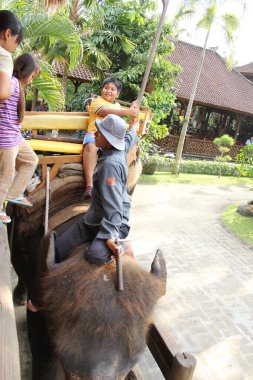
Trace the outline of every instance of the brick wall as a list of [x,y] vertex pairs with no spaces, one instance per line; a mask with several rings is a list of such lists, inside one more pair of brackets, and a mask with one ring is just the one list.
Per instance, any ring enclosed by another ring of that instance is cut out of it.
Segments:
[[[203,157],[216,157],[219,153],[216,147],[211,140],[207,140],[195,139],[191,137],[186,137],[183,150],[183,155],[189,155]],[[157,141],[158,145],[160,146],[163,151],[175,153],[178,145],[179,136],[170,135],[165,138]],[[229,154],[234,158],[242,147],[242,145],[236,144],[231,149]]]

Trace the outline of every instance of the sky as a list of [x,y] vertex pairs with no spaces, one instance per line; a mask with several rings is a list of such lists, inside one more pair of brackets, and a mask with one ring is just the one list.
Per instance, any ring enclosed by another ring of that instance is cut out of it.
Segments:
[[[236,33],[235,49],[233,54],[235,66],[239,66],[253,62],[253,41],[252,43],[253,35],[253,0],[247,0],[247,8],[245,13],[242,12],[242,6],[235,1],[227,0],[221,9],[221,13],[228,12],[236,14],[240,19],[240,25],[239,29]],[[188,31],[178,38],[180,39],[196,45],[203,46],[205,38],[206,30],[197,30],[196,28],[197,18],[190,20],[185,20],[180,24],[180,28],[184,28]],[[225,39],[224,39],[221,27],[217,24],[212,27],[207,47],[218,47],[217,52],[223,57],[229,56],[229,49],[226,45]],[[169,21],[172,19],[178,8],[179,0],[169,0],[169,3],[166,16]],[[162,4],[162,0],[158,0],[158,1]],[[159,6],[160,10],[163,6]]]

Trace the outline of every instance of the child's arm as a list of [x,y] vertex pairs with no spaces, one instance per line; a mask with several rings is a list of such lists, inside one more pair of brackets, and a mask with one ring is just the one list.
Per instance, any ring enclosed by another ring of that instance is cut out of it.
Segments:
[[11,56],[9,53],[3,54],[1,51],[0,56],[0,84],[1,82],[0,91],[0,100],[5,100],[9,98],[11,94],[11,78],[13,70],[13,64]]
[[8,75],[8,74],[4,72],[0,72],[0,84],[1,82],[0,91],[0,99],[1,101],[5,100],[9,98],[11,94],[11,79]]
[[137,123],[133,125],[131,129],[127,132],[124,141],[125,139],[125,152],[127,153],[138,143],[140,139],[138,138],[137,133],[139,129],[139,123]]
[[126,116],[134,117],[138,117],[139,113],[139,109],[134,106],[132,106],[129,108],[108,108],[103,106],[96,112],[98,116],[104,117],[108,115],[109,114],[113,114],[121,117]]

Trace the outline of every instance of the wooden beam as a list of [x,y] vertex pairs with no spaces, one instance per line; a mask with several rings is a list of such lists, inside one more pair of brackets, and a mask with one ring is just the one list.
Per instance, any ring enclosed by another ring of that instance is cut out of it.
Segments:
[[20,372],[19,349],[16,327],[16,323],[12,298],[11,277],[11,269],[9,245],[8,244],[6,227],[1,224],[0,227],[0,301],[0,380],[20,380]]
[[150,331],[147,338],[147,344],[164,377],[167,380],[193,380],[193,374],[196,364],[196,359],[189,353],[177,353],[177,347],[171,336],[168,332],[168,328],[161,319],[156,316],[155,323],[151,327]]
[[53,165],[53,166],[50,173],[50,182],[54,179],[57,174],[59,167],[67,163],[82,163],[82,155],[60,155],[58,156],[41,156],[40,155],[38,164],[43,166],[42,167],[42,179],[41,183],[28,195],[31,195],[37,192],[45,186],[46,182],[46,177],[47,165]]

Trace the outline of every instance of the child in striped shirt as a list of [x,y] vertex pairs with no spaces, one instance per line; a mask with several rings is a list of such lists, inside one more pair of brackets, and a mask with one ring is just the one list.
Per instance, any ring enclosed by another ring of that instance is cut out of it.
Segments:
[[20,205],[27,206],[33,206],[24,196],[24,192],[36,168],[39,159],[32,149],[23,138],[21,134],[21,123],[24,116],[25,106],[25,101],[24,88],[32,82],[33,77],[37,76],[40,72],[38,63],[31,54],[25,53],[17,58],[14,63],[14,67],[13,76],[11,80],[11,95],[6,101],[0,101],[0,218],[3,223],[9,223],[11,220],[3,210],[3,204],[4,200]]
[[21,42],[23,38],[22,26],[17,17],[11,12],[7,10],[0,10],[0,84],[1,82],[0,91],[0,100],[5,100],[10,97],[11,91],[11,79],[13,71],[13,64],[11,54]]

